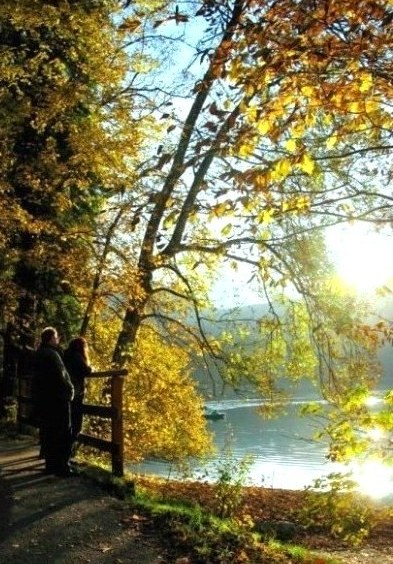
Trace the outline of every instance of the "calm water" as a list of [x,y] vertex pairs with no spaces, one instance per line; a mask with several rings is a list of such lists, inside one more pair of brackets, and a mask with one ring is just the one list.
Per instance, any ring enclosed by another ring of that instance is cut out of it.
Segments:
[[[257,402],[230,401],[211,403],[207,406],[225,413],[225,419],[209,422],[209,427],[213,431],[218,452],[217,457],[206,465],[194,467],[194,478],[215,480],[217,468],[225,459],[239,461],[249,454],[252,458],[248,471],[247,484],[274,488],[301,489],[312,484],[316,478],[335,472],[349,470],[341,465],[327,461],[325,446],[311,438],[319,427],[308,418],[302,418],[297,414],[301,404],[309,401],[300,399],[287,406],[285,414],[276,419],[265,421],[256,411]],[[356,468],[357,478],[361,489],[372,495],[380,497],[393,493],[393,472],[379,464],[371,462]],[[132,467],[132,472],[145,473],[176,477],[169,465],[158,461],[153,461]],[[230,451],[226,448],[229,443]]]

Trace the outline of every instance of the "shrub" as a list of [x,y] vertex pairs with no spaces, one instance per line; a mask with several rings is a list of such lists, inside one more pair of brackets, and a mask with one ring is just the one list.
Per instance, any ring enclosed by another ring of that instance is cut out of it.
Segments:
[[315,481],[314,486],[306,489],[305,505],[299,517],[307,528],[324,530],[328,529],[333,536],[344,540],[354,545],[359,545],[368,536],[371,526],[371,511],[364,498],[355,491],[355,484],[350,474],[333,473]]

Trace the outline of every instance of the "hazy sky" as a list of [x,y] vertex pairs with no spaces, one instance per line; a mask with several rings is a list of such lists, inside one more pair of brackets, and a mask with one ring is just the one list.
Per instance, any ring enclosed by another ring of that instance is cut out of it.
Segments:
[[[352,288],[360,294],[370,294],[383,285],[389,285],[393,292],[393,233],[390,229],[384,233],[377,233],[364,224],[358,224],[331,227],[326,233],[326,240],[331,258],[337,269],[337,274],[344,284]],[[264,301],[259,294],[256,281],[251,279],[253,273],[245,266],[241,265],[236,273],[228,267],[223,269],[213,290],[211,295],[217,307],[229,308],[244,305],[256,304]]]

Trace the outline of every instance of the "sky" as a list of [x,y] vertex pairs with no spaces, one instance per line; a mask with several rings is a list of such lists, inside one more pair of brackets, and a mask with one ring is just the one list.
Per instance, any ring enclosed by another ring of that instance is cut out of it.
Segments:
[[[393,233],[391,229],[381,233],[377,233],[365,224],[360,222],[329,228],[326,233],[326,243],[330,257],[336,269],[337,276],[343,284],[361,297],[372,297],[378,289],[385,285],[391,288],[393,293]],[[240,266],[237,273],[228,267],[223,269],[211,294],[212,299],[217,307],[224,308],[257,304],[264,301],[258,291],[257,282],[251,279],[253,273],[245,266]]]

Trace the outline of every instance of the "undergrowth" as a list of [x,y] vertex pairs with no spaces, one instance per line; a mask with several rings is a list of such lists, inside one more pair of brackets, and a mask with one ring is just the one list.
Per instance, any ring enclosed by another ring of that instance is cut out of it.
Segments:
[[372,512],[365,499],[355,491],[355,485],[349,474],[333,473],[315,481],[314,489],[308,488],[304,495],[304,507],[299,517],[307,528],[328,530],[333,537],[342,539],[353,546],[359,546],[369,534],[373,523]]
[[182,557],[185,562],[196,564],[233,564],[237,563],[268,564],[278,563],[321,564],[336,564],[336,560],[319,556],[300,546],[281,543],[276,540],[263,538],[253,527],[252,521],[247,522],[241,521],[234,517],[222,517],[192,501],[180,501],[174,497],[169,498],[153,487],[155,479],[139,481],[131,478],[114,478],[108,470],[102,467],[93,467],[89,466],[82,471],[111,493],[125,500],[129,505],[130,513],[137,513],[143,516],[151,534],[152,527],[156,535],[161,535],[161,541],[166,544],[173,560]]

